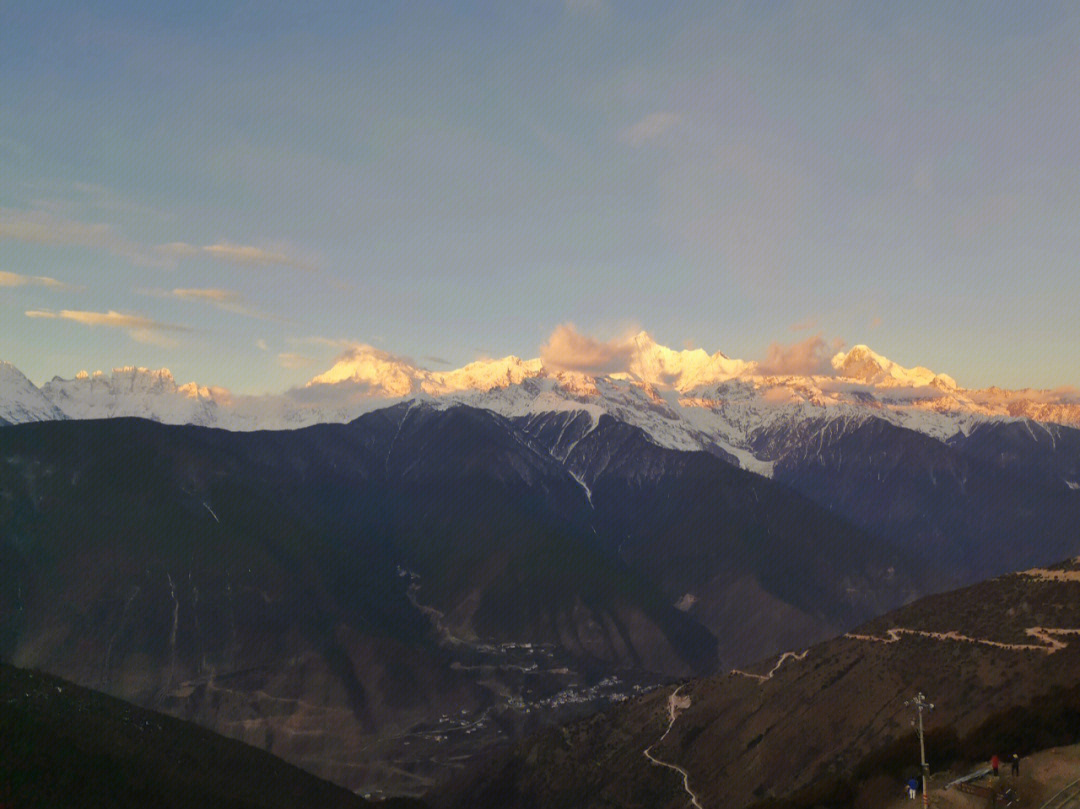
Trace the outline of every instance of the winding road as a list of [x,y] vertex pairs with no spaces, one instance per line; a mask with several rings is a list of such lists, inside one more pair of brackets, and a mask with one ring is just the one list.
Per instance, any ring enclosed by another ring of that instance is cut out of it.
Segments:
[[865,635],[847,632],[843,637],[866,642],[889,643],[898,642],[903,634],[925,637],[943,641],[965,642],[1018,651],[1037,651],[1052,654],[1066,647],[1068,643],[1053,636],[1080,635],[1080,628],[1062,628],[1030,627],[1025,629],[1025,634],[1041,643],[1015,644],[963,635],[955,631],[935,632],[895,627],[888,630],[885,636]]
[[658,759],[651,752],[653,748],[662,743],[670,732],[680,711],[690,707],[690,697],[679,697],[679,691],[684,687],[680,685],[668,697],[669,724],[661,737],[643,751],[643,755],[653,764],[674,770],[682,776],[684,789],[690,798],[692,805],[698,809],[704,809],[698,797],[692,790],[689,784],[689,773],[682,767]]

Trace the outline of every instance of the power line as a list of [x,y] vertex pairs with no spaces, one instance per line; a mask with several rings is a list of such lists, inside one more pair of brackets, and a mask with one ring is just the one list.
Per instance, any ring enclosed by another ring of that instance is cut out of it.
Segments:
[[917,718],[911,719],[911,724],[917,728],[920,747],[920,755],[922,775],[922,784],[923,804],[924,808],[929,807],[928,792],[928,767],[925,752],[923,713],[934,709],[934,705],[926,701],[924,694],[920,691],[914,699],[904,701],[904,706],[913,707],[917,710]]

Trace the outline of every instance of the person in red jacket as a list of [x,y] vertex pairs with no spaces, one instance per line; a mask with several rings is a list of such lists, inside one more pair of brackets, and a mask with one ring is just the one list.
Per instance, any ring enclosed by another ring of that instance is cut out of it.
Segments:
[[990,765],[992,769],[994,777],[999,775],[1000,760],[999,756],[995,753],[992,757],[990,761]]

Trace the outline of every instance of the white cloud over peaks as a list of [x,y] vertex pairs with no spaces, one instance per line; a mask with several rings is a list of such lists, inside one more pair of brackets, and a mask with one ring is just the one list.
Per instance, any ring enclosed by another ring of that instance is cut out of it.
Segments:
[[639,147],[659,138],[681,122],[682,118],[679,114],[668,112],[657,112],[649,115],[622,130],[619,138],[633,147]]
[[843,345],[842,341],[834,342],[831,347],[819,334],[793,344],[782,344],[774,342],[769,345],[765,359],[757,365],[759,373],[778,376],[799,375],[803,376],[828,374],[832,376],[833,370],[830,361],[832,354]]
[[139,342],[169,347],[176,345],[175,340],[171,339],[167,334],[193,331],[189,327],[157,321],[141,316],[120,313],[112,310],[103,313],[77,310],[62,310],[58,312],[50,310],[26,310],[25,315],[31,318],[70,320],[91,327],[123,328],[132,339]]
[[709,354],[701,349],[674,350],[659,344],[644,330],[605,342],[580,333],[571,323],[557,326],[541,349],[541,359],[545,368],[554,371],[567,371],[596,376],[620,373],[629,375],[644,382],[687,390],[701,385],[717,383],[752,371],[754,364],[728,357],[720,352]]
[[9,272],[0,271],[0,287],[40,286],[60,290],[70,290],[78,288],[49,277],[41,276],[30,276]]
[[569,371],[594,375],[627,372],[636,347],[631,336],[604,342],[579,332],[571,322],[556,326],[548,340],[540,348],[541,358],[545,367],[555,371]]

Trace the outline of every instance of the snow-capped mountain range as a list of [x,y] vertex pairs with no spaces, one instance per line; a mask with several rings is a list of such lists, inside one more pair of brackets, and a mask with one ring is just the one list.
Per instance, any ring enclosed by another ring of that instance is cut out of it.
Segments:
[[368,346],[358,346],[341,355],[331,368],[299,387],[278,395],[238,396],[222,388],[177,383],[168,369],[116,368],[110,374],[81,372],[72,379],[55,378],[38,388],[10,363],[0,362],[0,422],[15,423],[66,418],[81,419],[135,416],[172,424],[193,424],[233,430],[288,429],[326,422],[345,422],[371,410],[405,401],[424,402],[436,407],[465,404],[513,417],[557,411],[586,411],[595,422],[602,413],[643,429],[658,445],[680,449],[707,449],[736,459],[746,469],[769,475],[772,463],[750,450],[757,431],[810,421],[860,423],[871,416],[944,440],[984,421],[1028,419],[1048,424],[1080,425],[1080,393],[1074,390],[1046,391],[960,388],[952,377],[921,367],[905,368],[861,345],[837,353],[816,372],[805,375],[775,374],[763,365],[697,349],[678,351],[658,344],[644,331],[627,341],[624,367],[608,374],[549,369],[541,359],[523,360],[515,356],[475,362],[452,371],[430,371],[408,360]]

